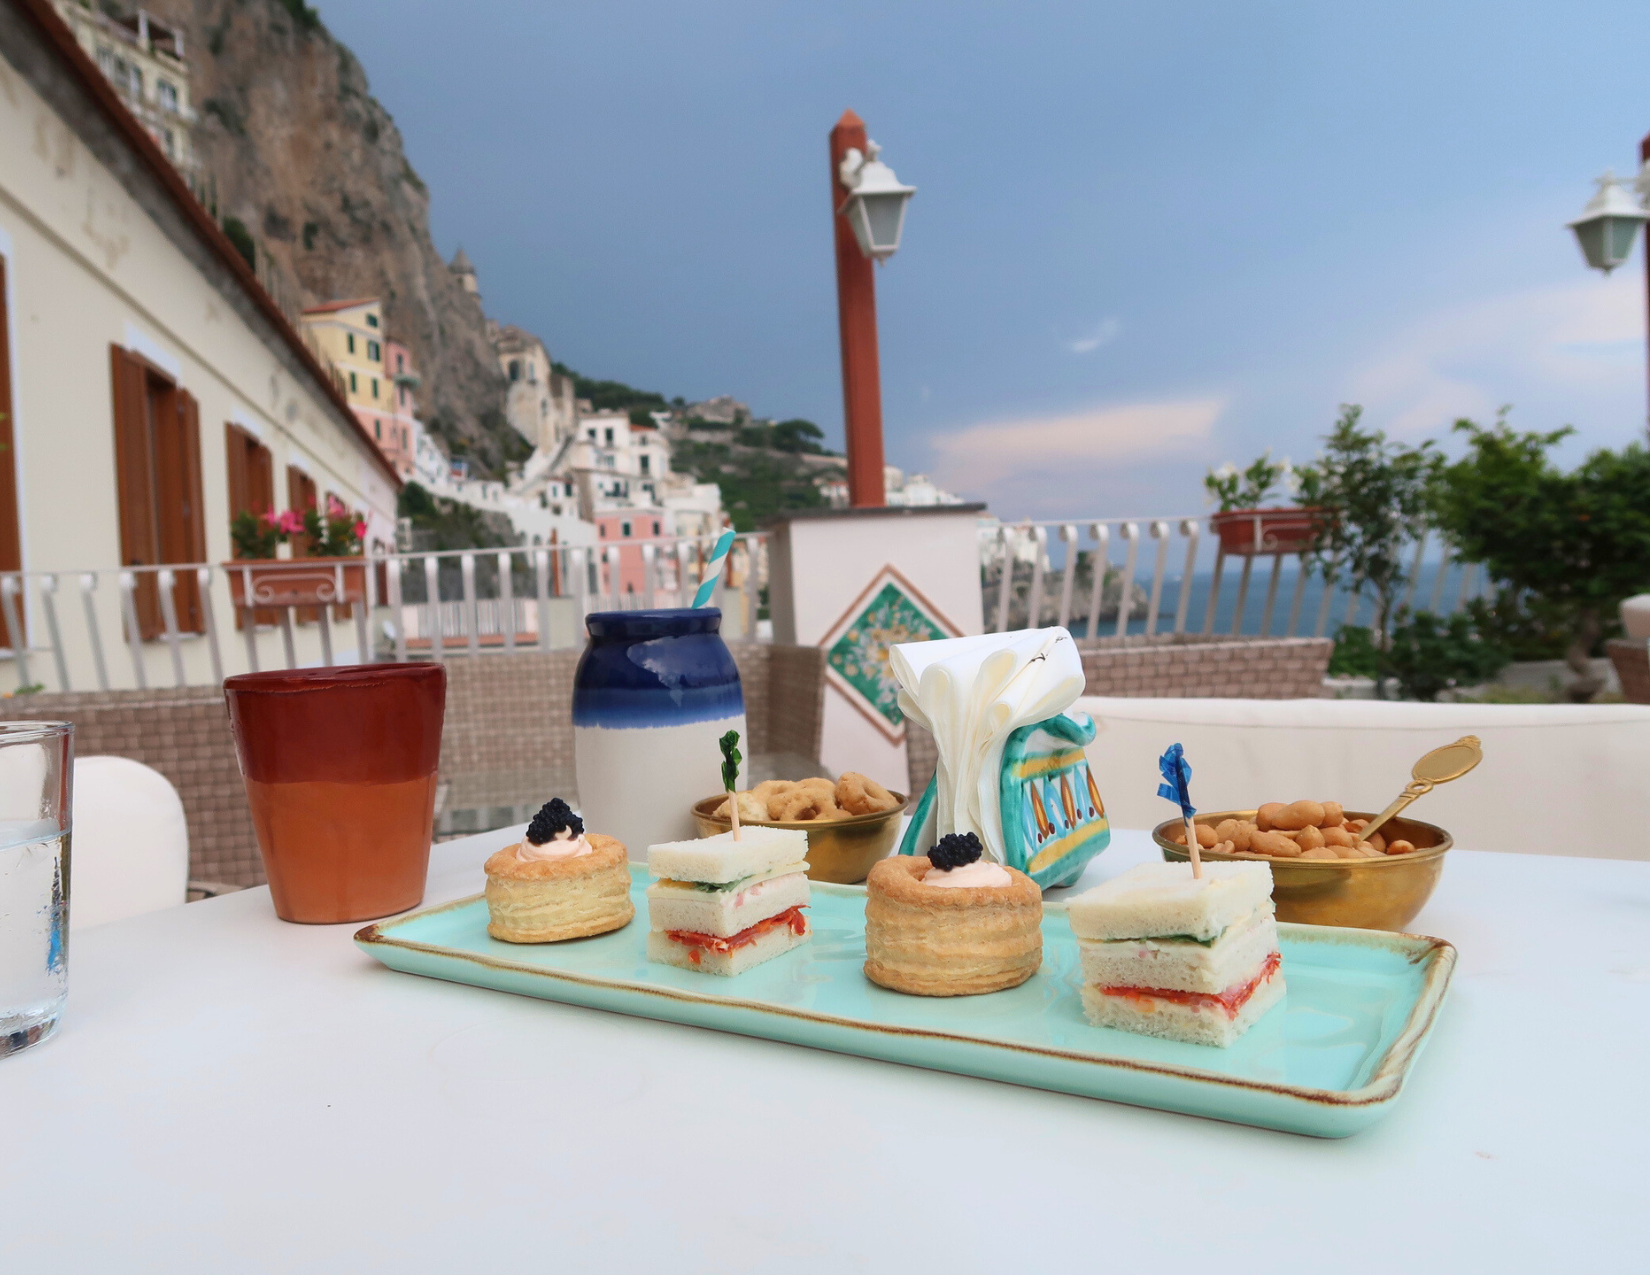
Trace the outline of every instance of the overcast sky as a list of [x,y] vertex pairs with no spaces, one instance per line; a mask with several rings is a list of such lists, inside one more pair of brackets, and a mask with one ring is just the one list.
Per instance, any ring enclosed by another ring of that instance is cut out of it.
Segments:
[[1609,280],[1585,268],[1563,222],[1577,214],[1601,169],[1631,170],[1650,114],[1641,8],[1624,3],[1026,3],[783,4],[509,0],[318,0],[325,23],[358,54],[430,190],[437,247],[473,257],[489,314],[540,333],[556,357],[583,372],[694,399],[731,392],[766,417],[807,416],[842,438],[826,134],[844,107],[858,111],[901,179],[917,185],[900,254],[877,274],[888,458],[1016,518],[1198,513],[1204,469],[1262,451],[1308,459],[1343,400],[1365,404],[1371,420],[1406,438],[1441,437],[1458,414],[1488,418],[1506,402],[1524,428],[1577,425],[1580,451],[1641,436],[1645,417],[1644,275],[1640,252]]

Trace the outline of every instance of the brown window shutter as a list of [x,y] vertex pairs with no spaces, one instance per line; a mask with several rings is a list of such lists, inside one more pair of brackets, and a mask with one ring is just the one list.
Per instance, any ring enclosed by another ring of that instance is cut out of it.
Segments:
[[[289,507],[301,515],[316,503],[316,487],[313,479],[295,467],[289,466],[287,471]],[[292,556],[296,558],[313,556],[313,548],[307,536],[301,534],[290,537]],[[296,621],[300,623],[315,622],[320,616],[320,607],[296,607],[294,611]]]
[[[8,346],[9,320],[6,309],[6,280],[5,259],[0,256],[0,571],[21,571],[20,530],[15,463],[14,428],[10,379],[10,359]],[[15,644],[3,617],[0,613],[0,644],[9,647]],[[20,608],[19,622],[24,623]]]
[[[249,468],[251,437],[246,431],[232,423],[225,423],[227,473],[229,490],[229,513],[232,524],[243,511],[258,512],[253,506]],[[232,544],[232,556],[240,556]]]
[[[198,402],[181,388],[174,393],[181,473],[181,501],[178,509],[180,540],[178,561],[193,564],[205,563],[207,554],[204,511],[204,496]],[[181,573],[175,585],[178,621],[181,631],[204,633],[206,625],[198,580],[194,572]]]
[[[152,565],[160,560],[156,521],[152,426],[145,364],[122,348],[111,344],[114,436],[121,565],[126,566]],[[139,575],[135,598],[140,640],[157,637],[163,627],[154,583],[151,576]]]

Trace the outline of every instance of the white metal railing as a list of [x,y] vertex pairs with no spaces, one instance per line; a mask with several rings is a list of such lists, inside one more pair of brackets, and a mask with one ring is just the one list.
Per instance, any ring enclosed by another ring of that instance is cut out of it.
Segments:
[[[1089,636],[1161,634],[1325,636],[1338,608],[1340,624],[1349,624],[1372,602],[1362,583],[1341,579],[1329,587],[1298,552],[1227,553],[1202,516],[1018,522],[997,525],[982,548],[982,567],[996,577],[982,579],[986,628],[1000,632],[1012,627],[1058,624]],[[1439,614],[1457,610],[1489,586],[1472,564],[1457,564],[1446,541],[1418,525],[1409,539],[1410,566],[1400,605],[1415,607],[1426,575],[1424,606]],[[1267,576],[1257,625],[1251,609],[1257,561]],[[1291,567],[1286,617],[1278,624],[1287,559]],[[1079,589],[1079,554],[1089,555],[1086,586]],[[1235,558],[1237,581],[1229,595],[1226,584]]]
[[[256,599],[249,568],[230,563],[0,573],[0,610],[8,634],[27,633],[27,643],[0,649],[0,670],[9,663],[11,690],[87,691],[219,684],[226,675],[265,668],[445,657],[450,654],[582,646],[585,616],[594,611],[691,605],[716,538],[709,536],[564,545],[384,554],[334,563],[336,598],[344,598],[344,570],[365,574],[365,603],[280,606]],[[766,537],[754,532],[738,536],[716,584],[713,601],[725,609],[724,632],[734,638],[757,636],[760,592],[767,575]],[[179,582],[192,582],[199,604],[196,622],[178,614]],[[143,639],[140,612],[151,606],[158,610],[153,636]],[[229,576],[239,574],[250,608],[235,607]]]

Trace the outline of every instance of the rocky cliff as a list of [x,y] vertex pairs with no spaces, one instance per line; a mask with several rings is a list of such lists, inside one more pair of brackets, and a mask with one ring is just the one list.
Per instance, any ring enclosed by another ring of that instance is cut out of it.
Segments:
[[371,96],[363,67],[301,0],[143,0],[148,11],[182,25],[189,37],[192,92],[197,112],[196,142],[220,217],[236,217],[249,229],[279,278],[303,306],[335,298],[377,296],[384,301],[387,334],[408,346],[423,378],[418,397],[422,417],[454,455],[468,456],[475,468],[501,477],[506,460],[519,455],[520,441],[504,420],[505,384],[489,342],[479,300],[459,286],[431,241],[428,218],[429,193],[404,154],[401,136],[385,108]]

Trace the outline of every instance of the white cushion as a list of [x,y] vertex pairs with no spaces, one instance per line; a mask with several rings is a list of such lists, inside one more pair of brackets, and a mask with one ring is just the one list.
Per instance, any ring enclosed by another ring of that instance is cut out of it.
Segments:
[[75,758],[70,880],[70,932],[182,903],[186,900],[189,856],[188,835],[183,806],[172,784],[156,770],[133,760],[106,755]]
[[1084,697],[1073,709],[1093,714],[1102,729],[1087,753],[1113,826],[1148,829],[1175,813],[1172,804],[1157,796],[1159,755],[1173,742],[1183,742],[1192,771],[1191,796],[1200,810],[1252,808],[1265,801],[1336,800],[1351,809],[1381,810],[1403,789],[1415,760],[1429,750],[1471,733],[1483,741],[1484,760],[1475,770],[1423,797],[1410,809],[1414,816],[1446,828],[1464,849],[1650,859],[1650,820],[1637,799],[1650,772],[1650,707],[1631,705],[1500,705],[1318,700],[1251,700]]

